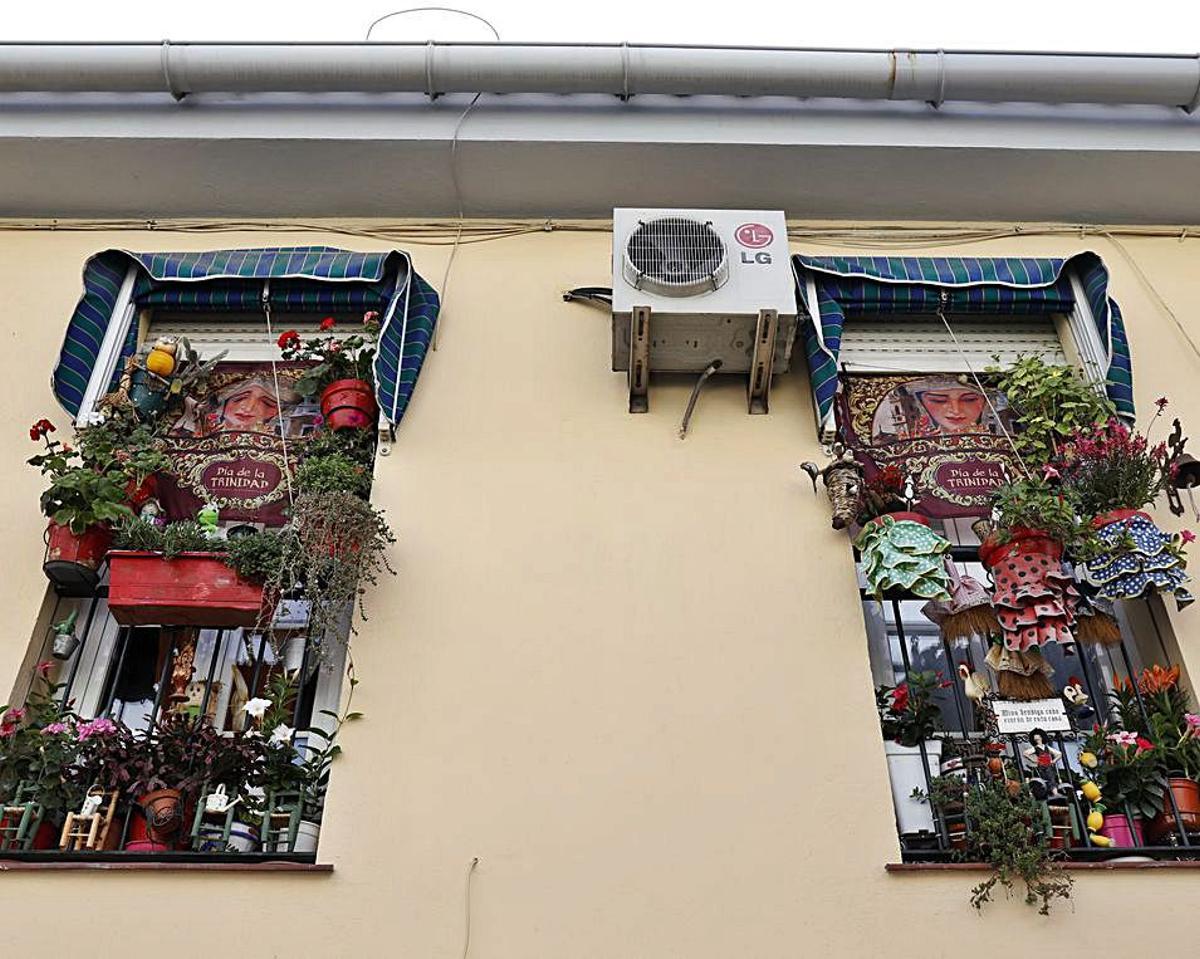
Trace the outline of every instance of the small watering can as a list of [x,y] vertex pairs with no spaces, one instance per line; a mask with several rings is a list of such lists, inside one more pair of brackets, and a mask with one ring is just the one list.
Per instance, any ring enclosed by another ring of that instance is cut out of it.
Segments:
[[79,816],[85,818],[94,815],[98,812],[101,805],[105,797],[104,791],[98,786],[93,786],[88,792],[82,804]]
[[235,796],[232,800],[228,797],[225,785],[221,784],[212,792],[205,797],[205,813],[221,815],[225,814],[240,801],[240,796]]

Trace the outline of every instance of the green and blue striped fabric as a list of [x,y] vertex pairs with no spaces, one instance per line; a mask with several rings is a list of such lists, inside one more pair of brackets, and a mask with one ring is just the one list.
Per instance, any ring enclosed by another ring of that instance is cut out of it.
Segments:
[[[294,247],[171,253],[134,253],[110,249],[91,258],[84,268],[84,292],[70,321],[53,379],[54,393],[71,416],[78,412],[124,279],[131,266],[136,270],[133,293],[136,306],[202,312],[262,310],[264,289],[272,310],[295,312],[380,311],[382,325],[375,364],[377,400],[393,424],[399,422],[410,399],[433,334],[439,308],[438,294],[412,268],[408,255],[400,251],[359,253],[326,247]],[[132,329],[122,349],[122,360],[136,349],[136,329]]]
[[1109,359],[1105,390],[1122,416],[1134,416],[1129,346],[1119,307],[1107,293],[1108,272],[1100,258],[1091,252],[1068,258],[857,257],[853,256],[816,257],[801,255],[792,257],[799,299],[810,316],[804,327],[806,357],[820,421],[824,422],[833,406],[838,380],[838,358],[844,322],[864,315],[934,313],[945,295],[947,312],[963,314],[1047,315],[1072,310],[1075,299],[1067,267],[1077,270]]

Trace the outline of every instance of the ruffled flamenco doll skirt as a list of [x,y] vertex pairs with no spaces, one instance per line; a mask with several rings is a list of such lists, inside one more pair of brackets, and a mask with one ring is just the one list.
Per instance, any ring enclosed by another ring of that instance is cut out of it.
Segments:
[[994,609],[1002,630],[1004,646],[1009,650],[1022,653],[1050,642],[1074,643],[1072,631],[1075,621],[1075,602],[1077,594],[1071,577],[1063,570],[1061,544],[1039,531],[1016,529],[1008,543],[986,542],[980,549],[980,558],[991,571],[994,586],[992,600]]
[[869,593],[878,598],[891,591],[901,592],[925,599],[946,600],[950,598],[948,577],[944,564],[944,556],[950,548],[949,541],[929,527],[919,514],[899,512],[878,517],[867,523],[855,541],[861,557],[861,565]]
[[1082,576],[1100,598],[1108,601],[1139,599],[1155,592],[1172,593],[1180,610],[1195,600],[1185,584],[1190,581],[1181,561],[1169,548],[1172,538],[1158,528],[1147,514],[1132,510],[1118,510],[1096,518],[1096,535],[1103,547],[1103,552],[1080,566]]

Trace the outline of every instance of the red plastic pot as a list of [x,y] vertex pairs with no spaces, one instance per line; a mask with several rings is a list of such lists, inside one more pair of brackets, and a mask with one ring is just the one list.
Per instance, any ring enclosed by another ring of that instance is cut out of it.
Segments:
[[50,521],[46,533],[47,551],[43,566],[44,573],[50,581],[57,585],[69,587],[79,584],[83,581],[94,581],[96,572],[109,550],[113,536],[111,529],[105,525],[88,526],[82,534],[74,534],[69,527]]
[[326,427],[330,429],[369,429],[375,425],[379,413],[371,385],[364,380],[354,379],[342,379],[329,384],[321,394],[321,410]]
[[219,628],[246,627],[270,621],[278,597],[264,593],[263,586],[242,580],[217,553],[187,552],[166,560],[159,553],[117,550],[110,553],[109,610],[120,625],[177,625]]
[[1043,531],[1022,527],[1016,527],[1011,530],[1008,541],[1001,543],[995,537],[990,537],[979,546],[979,557],[982,564],[988,569],[992,569],[1011,555],[1018,553],[1044,553],[1054,561],[1062,560],[1063,545]]

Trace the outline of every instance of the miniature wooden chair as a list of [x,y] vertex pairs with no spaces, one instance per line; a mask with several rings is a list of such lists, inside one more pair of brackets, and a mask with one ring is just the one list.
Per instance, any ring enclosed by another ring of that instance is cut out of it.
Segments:
[[59,842],[60,850],[101,850],[105,848],[117,805],[117,792],[108,793],[96,786],[90,789],[80,812],[69,812],[66,817]]
[[36,791],[23,781],[16,788],[12,802],[0,806],[0,850],[26,850],[30,849],[43,818],[44,810],[42,805],[35,800]]

